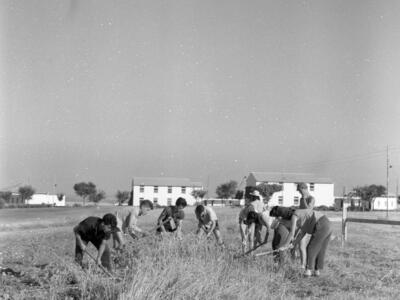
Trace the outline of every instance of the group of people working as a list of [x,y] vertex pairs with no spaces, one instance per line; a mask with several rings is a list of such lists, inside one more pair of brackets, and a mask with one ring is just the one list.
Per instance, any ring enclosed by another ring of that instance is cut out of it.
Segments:
[[[243,254],[250,253],[258,247],[268,242],[270,229],[274,229],[274,236],[272,242],[275,259],[282,264],[283,259],[283,253],[290,249],[293,253],[298,246],[301,259],[301,265],[304,270],[304,277],[319,276],[324,264],[325,253],[332,233],[330,222],[326,216],[314,210],[315,199],[311,196],[305,183],[297,183],[297,189],[301,195],[299,208],[275,206],[270,209],[264,205],[262,195],[256,190],[252,191],[246,198],[246,203],[239,215],[239,223]],[[74,229],[76,244],[75,259],[81,265],[86,246],[90,242],[98,249],[97,262],[111,271],[111,251],[107,241],[112,235],[113,239],[113,247],[118,250],[123,249],[125,244],[124,235],[130,235],[133,239],[146,236],[147,232],[138,227],[137,222],[138,218],[147,214],[153,207],[153,203],[148,200],[142,200],[138,209],[130,207],[114,214],[108,213],[101,218],[95,217],[88,217],[77,225]],[[175,233],[177,238],[182,239],[182,222],[185,216],[184,209],[187,205],[185,198],[178,198],[174,206],[164,208],[157,221],[156,232],[162,234],[169,232]],[[195,208],[195,213],[198,223],[197,234],[205,233],[207,237],[214,235],[218,244],[223,246],[217,215],[211,207],[198,204]],[[267,229],[263,239],[262,235],[263,227]]]

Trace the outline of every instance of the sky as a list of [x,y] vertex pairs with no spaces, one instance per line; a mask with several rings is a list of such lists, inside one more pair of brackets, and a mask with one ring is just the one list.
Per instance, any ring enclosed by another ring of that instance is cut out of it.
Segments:
[[55,183],[57,192],[73,195],[73,183],[91,180],[111,198],[117,190],[129,190],[131,179],[136,176],[186,177],[203,183],[213,194],[217,185],[231,179],[239,181],[251,171],[314,173],[318,176],[331,178],[338,194],[357,185],[370,184],[386,184],[386,148],[389,144],[390,172],[390,191],[395,192],[397,178],[400,174],[400,18],[400,1],[239,1],[235,0],[207,1],[82,1],[48,0],[10,1],[2,0],[0,8],[0,190],[19,184],[30,184],[39,192],[53,192]]

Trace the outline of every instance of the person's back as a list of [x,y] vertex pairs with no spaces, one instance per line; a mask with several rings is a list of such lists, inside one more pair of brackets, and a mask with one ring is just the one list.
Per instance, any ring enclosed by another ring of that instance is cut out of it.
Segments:
[[75,232],[80,234],[81,238],[86,241],[95,242],[99,240],[101,240],[106,237],[106,233],[104,231],[100,230],[99,226],[102,221],[102,218],[92,216],[85,219],[78,224],[75,228]]

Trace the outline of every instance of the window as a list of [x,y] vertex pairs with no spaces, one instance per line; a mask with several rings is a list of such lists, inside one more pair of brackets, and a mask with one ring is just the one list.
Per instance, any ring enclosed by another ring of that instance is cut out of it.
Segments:
[[142,197],[140,197],[139,200],[142,201],[145,199]]
[[154,193],[158,193],[158,186],[154,186]]
[[283,205],[283,196],[279,196],[278,199],[278,203],[279,205]]
[[172,205],[172,198],[167,198],[167,205],[170,206]]
[[153,203],[154,205],[158,205],[158,198],[153,198]]
[[299,204],[299,198],[300,197],[296,196],[294,198],[294,206],[298,206]]
[[314,191],[314,186],[315,188],[314,184],[315,183],[310,183],[310,191]]
[[186,187],[181,187],[181,192],[182,194],[186,194]]
[[172,192],[172,186],[168,186],[168,193],[171,194]]
[[140,193],[144,193],[144,185],[140,185]]

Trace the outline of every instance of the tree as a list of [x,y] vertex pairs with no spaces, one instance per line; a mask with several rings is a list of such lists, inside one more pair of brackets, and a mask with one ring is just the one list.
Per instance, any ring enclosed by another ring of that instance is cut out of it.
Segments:
[[82,197],[83,201],[83,205],[85,206],[85,199],[91,195],[96,194],[97,190],[96,189],[96,185],[91,182],[86,183],[84,182],[80,182],[82,183],[78,183],[73,186],[75,192],[78,196]]
[[205,196],[207,194],[207,190],[201,189],[196,190],[196,189],[192,191],[191,195],[197,200],[199,197],[202,200]]
[[118,190],[116,194],[117,202],[118,200],[118,205],[121,206],[124,202],[128,200],[130,196],[130,192],[128,191],[120,191]]
[[18,191],[23,202],[25,203],[25,201],[31,199],[32,195],[36,192],[35,191],[31,186],[27,185],[28,186],[21,186],[18,190]]
[[90,194],[88,199],[90,200],[88,201],[95,203],[97,205],[101,200],[105,199],[106,195],[104,191],[98,191],[100,192],[95,191],[97,192]]
[[10,202],[12,196],[12,192],[8,191],[0,191],[0,199],[4,200],[5,203],[10,203]]
[[236,193],[237,187],[238,185],[236,181],[232,180],[230,181],[222,184],[217,187],[216,192],[218,198],[221,199],[229,199],[233,197]]
[[[371,185],[359,186],[354,188],[352,193],[359,197],[363,200],[367,201],[369,204],[369,208],[373,207],[371,206],[373,198],[382,196],[386,194],[386,187],[382,185],[377,185],[373,184]],[[352,201],[352,206],[354,206],[353,202],[353,198]]]
[[262,183],[258,185],[257,185],[255,189],[258,190],[263,197],[265,202],[268,202],[271,196],[276,192],[278,192],[282,190],[282,185],[276,184],[272,184]]

